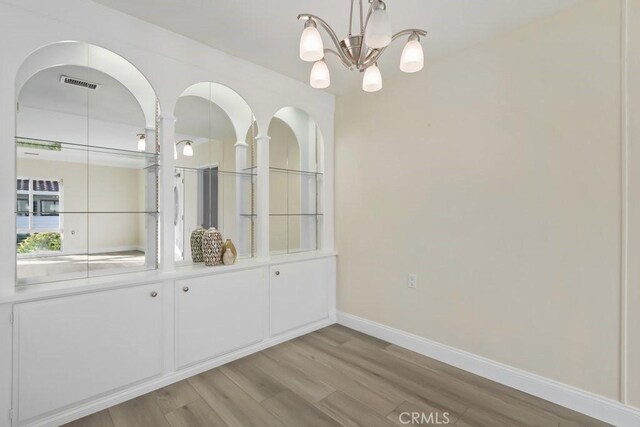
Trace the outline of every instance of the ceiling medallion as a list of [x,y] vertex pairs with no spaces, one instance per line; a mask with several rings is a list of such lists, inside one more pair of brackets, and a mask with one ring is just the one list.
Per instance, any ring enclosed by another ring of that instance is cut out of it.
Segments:
[[[305,61],[314,63],[310,78],[310,85],[315,88],[323,89],[330,85],[330,74],[324,59],[326,53],[331,53],[337,56],[345,67],[350,70],[357,70],[364,73],[362,85],[363,91],[374,92],[382,89],[382,77],[377,65],[377,61],[391,42],[404,36],[408,36],[400,61],[400,69],[407,73],[413,73],[421,70],[424,65],[424,56],[419,37],[428,35],[426,31],[419,29],[407,29],[393,34],[386,4],[381,0],[369,0],[370,6],[365,18],[363,7],[363,0],[358,0],[359,8],[359,32],[354,35],[352,30],[354,7],[354,0],[351,1],[348,37],[340,41],[332,28],[322,19],[314,15],[305,13],[298,15],[298,20],[305,20],[304,29],[300,41],[300,58]],[[336,49],[325,48],[318,28],[318,24],[325,30],[331,39]]]

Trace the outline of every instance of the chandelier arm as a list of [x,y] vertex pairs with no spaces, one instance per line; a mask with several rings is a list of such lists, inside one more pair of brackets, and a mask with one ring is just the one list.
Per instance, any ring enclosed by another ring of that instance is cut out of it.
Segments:
[[[356,65],[358,68],[362,65],[365,60],[366,56],[366,51],[369,49],[365,49],[365,39],[364,35],[371,15],[373,11],[373,2],[371,2],[366,18],[363,23],[362,8],[361,9],[361,42],[360,53],[356,61]],[[361,0],[360,4],[362,7],[362,0]]]
[[325,30],[327,32],[335,46],[338,53],[342,60],[348,62],[352,62],[348,58],[343,52],[341,46],[340,41],[335,33],[328,23],[321,18],[315,15],[309,14],[298,14],[298,20],[304,19],[308,20],[311,19],[319,23]]
[[419,29],[407,29],[399,32],[393,35],[392,38],[391,43],[387,46],[383,48],[379,49],[374,49],[366,58],[360,65],[364,68],[368,67],[374,63],[377,62],[380,57],[385,51],[387,47],[396,40],[401,37],[409,35],[416,34],[423,37],[427,35],[427,31]]
[[325,55],[327,53],[331,53],[335,55],[339,58],[341,62],[347,69],[352,70],[353,68],[353,64],[354,63],[345,61],[342,56],[336,51],[332,49],[326,48],[324,50]]

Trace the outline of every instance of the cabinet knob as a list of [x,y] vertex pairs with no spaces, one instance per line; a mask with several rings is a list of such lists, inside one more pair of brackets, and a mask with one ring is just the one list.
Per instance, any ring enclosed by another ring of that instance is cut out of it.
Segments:
[[187,286],[185,286],[182,288],[183,292],[187,292],[189,291],[189,287]]
[[156,291],[152,291],[150,295],[150,296],[154,298],[157,297],[158,293]]
[[278,276],[280,275],[280,271],[275,271],[275,275]]

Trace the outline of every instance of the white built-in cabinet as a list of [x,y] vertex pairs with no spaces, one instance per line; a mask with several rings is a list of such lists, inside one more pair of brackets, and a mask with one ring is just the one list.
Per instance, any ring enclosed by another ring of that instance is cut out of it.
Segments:
[[14,411],[18,411],[20,424],[101,395],[161,375],[163,366],[163,298],[167,297],[161,290],[160,284],[145,285],[18,304],[14,305],[14,355],[17,355],[14,373],[15,392]]
[[267,292],[268,286],[265,269],[255,269],[219,275],[176,281],[176,314],[177,363],[179,367],[185,367],[258,342],[266,337],[265,321],[267,310]]
[[332,295],[335,291],[335,257],[320,256],[296,262],[270,263],[227,270],[211,269],[210,275],[201,270],[192,276],[184,275],[163,282],[91,291],[14,303],[13,346],[13,426],[57,425],[176,381],[329,324],[331,320]]
[[324,319],[328,316],[328,262],[326,258],[311,261],[270,266],[270,330],[272,334],[279,334],[303,325]]

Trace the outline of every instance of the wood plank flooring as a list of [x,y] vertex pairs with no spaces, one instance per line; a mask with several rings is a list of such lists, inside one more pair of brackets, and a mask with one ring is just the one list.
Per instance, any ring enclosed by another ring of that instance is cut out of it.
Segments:
[[[392,426],[449,424],[463,427],[536,426],[602,426],[606,424],[580,414],[339,325],[334,325],[268,349],[68,424],[72,427],[201,427],[216,426],[244,427],[255,426],[294,427],[319,426]],[[413,415],[415,423],[408,423]]]

